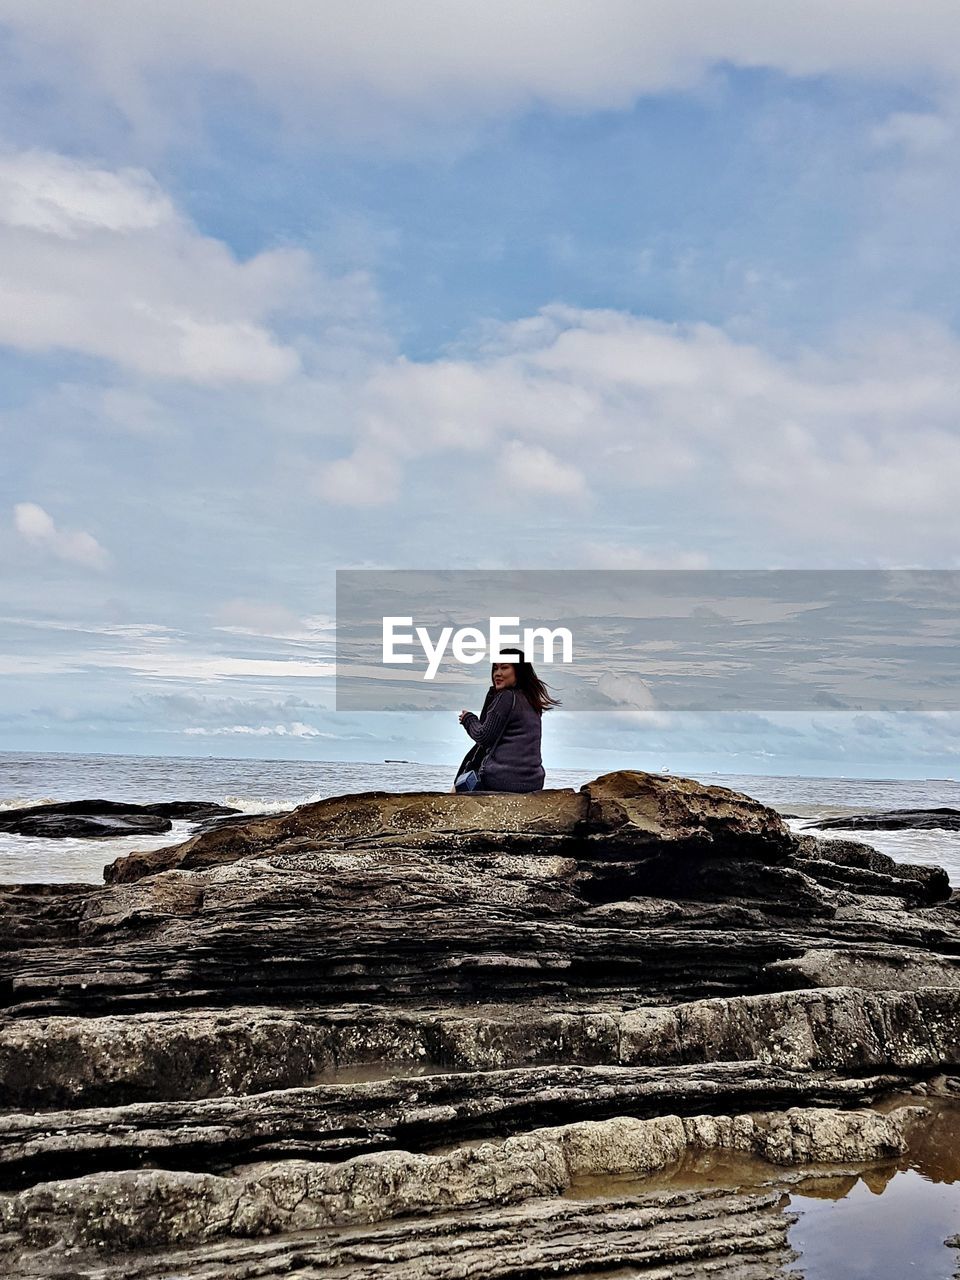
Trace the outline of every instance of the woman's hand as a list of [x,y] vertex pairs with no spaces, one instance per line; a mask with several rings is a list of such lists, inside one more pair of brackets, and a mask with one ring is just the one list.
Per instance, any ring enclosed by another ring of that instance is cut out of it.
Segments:
[[459,721],[462,725],[465,717],[472,713],[465,709],[459,713]]

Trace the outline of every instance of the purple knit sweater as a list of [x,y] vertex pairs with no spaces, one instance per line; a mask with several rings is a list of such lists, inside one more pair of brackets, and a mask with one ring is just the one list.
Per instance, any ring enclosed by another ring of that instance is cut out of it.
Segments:
[[521,691],[513,688],[498,691],[484,711],[482,719],[471,713],[463,718],[463,726],[473,741],[484,747],[495,741],[495,747],[484,758],[479,771],[481,791],[526,792],[542,790],[545,777],[541,756],[541,717]]

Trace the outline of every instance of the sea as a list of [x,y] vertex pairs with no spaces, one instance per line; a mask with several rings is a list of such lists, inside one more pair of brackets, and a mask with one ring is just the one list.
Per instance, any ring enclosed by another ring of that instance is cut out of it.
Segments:
[[[0,753],[0,810],[79,799],[102,799],[143,803],[177,800],[215,801],[250,814],[279,812],[330,796],[368,791],[450,790],[454,765],[438,766],[407,761],[351,762],[124,756],[111,754]],[[777,809],[793,830],[817,832],[816,819],[893,809],[960,808],[960,781],[948,779],[906,780],[701,773],[701,782],[733,788]],[[103,866],[125,853],[179,843],[195,829],[191,823],[175,822],[172,830],[161,835],[88,839],[47,839],[0,833],[0,883],[102,883]],[[960,831],[906,829],[895,831],[857,831],[849,835],[903,861],[944,866],[953,885],[960,886]],[[548,770],[546,787],[577,787],[604,771],[595,767],[588,770]],[[844,831],[831,830],[824,835],[843,836]]]

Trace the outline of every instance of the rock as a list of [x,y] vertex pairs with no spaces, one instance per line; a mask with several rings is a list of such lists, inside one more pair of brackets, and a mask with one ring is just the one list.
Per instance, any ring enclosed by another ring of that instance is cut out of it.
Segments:
[[88,815],[32,814],[18,819],[15,826],[7,826],[7,830],[13,834],[51,839],[80,838],[101,838],[140,835],[161,834],[172,829],[171,820],[155,815],[118,812],[114,814],[94,814]]
[[940,867],[909,863],[898,863],[891,857],[868,845],[853,841],[799,836],[795,850],[804,860],[804,870],[825,886],[843,888],[850,887],[861,893],[875,893],[879,895],[895,895],[916,903],[947,902],[953,893],[946,871]]
[[[905,1107],[884,1116],[873,1112],[799,1108],[750,1115],[662,1116],[647,1121],[628,1116],[595,1123],[575,1123],[443,1154],[379,1153],[354,1157],[337,1165],[293,1159],[247,1166],[230,1177],[181,1171],[149,1170],[81,1176],[38,1186],[0,1199],[0,1226],[17,1230],[31,1246],[86,1245],[127,1249],[324,1228],[382,1223],[394,1217],[455,1207],[514,1204],[566,1192],[579,1178],[602,1175],[643,1175],[664,1168],[689,1151],[732,1150],[754,1154],[777,1165],[886,1159],[900,1155],[906,1147],[904,1131],[920,1108]],[[654,1226],[664,1202],[652,1198],[648,1223]],[[690,1207],[690,1197],[681,1195],[680,1203]]]
[[752,857],[764,862],[786,853],[793,839],[777,811],[729,789],[674,776],[625,771],[604,775],[580,788],[587,800],[586,832],[615,837],[633,853],[648,844],[679,850],[709,851],[718,855],[727,849],[734,858]]
[[934,1069],[959,1057],[960,992],[941,988],[885,993],[841,987],[700,1000],[676,1005],[630,1009],[584,1010],[503,1005],[426,1011],[365,1007],[324,1010],[242,1007],[98,1017],[50,1017],[11,1019],[0,1029],[0,1106],[12,1109],[99,1107],[145,1101],[235,1096],[345,1080],[376,1067],[381,1078],[417,1073],[480,1072],[548,1065],[647,1066],[754,1061],[800,1070],[862,1071]]
[[119,858],[104,873],[108,882],[124,882],[171,867],[198,868],[259,856],[267,850],[274,856],[316,848],[350,847],[375,841],[378,847],[408,847],[460,855],[479,849],[545,847],[563,855],[574,840],[580,846],[591,837],[589,855],[600,858],[625,848],[635,857],[649,851],[731,852],[731,856],[776,861],[789,847],[793,838],[775,811],[723,787],[706,787],[686,779],[634,771],[605,775],[579,790],[548,790],[521,796],[499,793],[456,794],[375,792],[326,799],[285,814],[262,817],[201,833],[182,845]]
[[143,805],[102,800],[81,800],[9,810],[0,813],[0,832],[46,838],[89,838],[144,834],[160,834],[171,829],[173,819],[196,821],[218,815],[234,814],[239,811],[218,804],[196,801],[165,802]]
[[541,1143],[558,1143],[572,1180],[580,1176],[648,1174],[692,1153],[713,1150],[734,1150],[757,1155],[780,1166],[810,1162],[830,1163],[895,1158],[906,1149],[905,1129],[926,1112],[922,1107],[903,1107],[884,1115],[869,1111],[845,1111],[826,1108],[790,1108],[783,1112],[767,1112],[749,1115],[666,1116],[644,1121],[630,1116],[599,1122],[588,1122],[541,1130],[533,1136]]
[[669,1008],[636,1010],[621,1014],[618,1020],[618,1060],[623,1063],[714,1063],[737,1060],[766,1062],[797,1070],[831,1070],[845,1074],[881,1068],[909,1070],[932,1069],[960,1058],[960,994],[953,988],[882,994],[845,987],[697,1001]]
[[875,813],[846,815],[838,817],[820,819],[807,825],[823,830],[841,829],[848,830],[879,830],[926,829],[960,830],[960,809],[942,807],[927,809],[899,809]]
[[[628,1266],[651,1280],[708,1274],[720,1280],[770,1280],[790,1263],[782,1191],[800,1165],[846,1178],[891,1167],[917,1132],[908,1108],[881,1114],[905,1092],[943,1106],[960,1059],[960,901],[938,868],[905,867],[853,841],[791,835],[775,812],[737,793],[667,776],[624,772],[572,789],[523,796],[377,793],[335,798],[279,815],[230,818],[176,846],[117,859],[102,886],[0,888],[4,944],[0,944],[0,1175],[0,1265],[15,1256],[17,1275],[41,1275],[65,1247],[75,1274],[127,1280],[155,1275],[388,1277],[544,1275]],[[643,1189],[643,1176],[718,1149],[763,1163],[758,1188]],[[589,1200],[577,1200],[579,1180],[594,1180]],[[608,1180],[633,1177],[630,1195]]]
[[242,816],[242,811],[230,806],[226,806],[215,802],[188,800],[186,801],[170,801],[150,803],[142,806],[143,811],[172,819],[193,822],[202,822],[228,819],[235,816]]
[[[534,855],[426,853],[388,845],[254,857],[194,872],[178,871],[105,887],[63,902],[11,898],[6,904],[24,953],[0,958],[0,1002],[12,1013],[101,1013],[228,1003],[310,1003],[328,1006],[361,1002],[419,1005],[426,989],[435,1003],[572,1000],[588,1005],[611,1000],[651,1003],[756,992],[770,987],[770,964],[824,946],[925,948],[960,949],[955,911],[880,913],[868,907],[875,899],[853,897],[839,920],[829,892],[799,868],[717,858],[676,859],[670,854],[631,863]],[[670,900],[683,908],[680,917],[660,925],[597,921],[594,910],[651,883],[670,883]],[[731,909],[724,896],[730,883],[739,886],[740,901]],[[69,930],[71,946],[50,945]]]
[[[712,1280],[789,1280],[785,1266],[796,1256],[788,1244],[788,1229],[796,1216],[784,1212],[784,1197],[779,1190],[750,1194],[731,1194],[709,1189],[582,1201],[552,1197],[491,1207],[433,1213],[427,1221],[416,1215],[383,1225],[285,1233],[271,1237],[267,1228],[253,1229],[258,1202],[244,1202],[252,1211],[251,1226],[244,1237],[207,1241],[192,1248],[165,1248],[161,1253],[131,1253],[118,1265],[94,1261],[96,1280],[155,1280],[175,1274],[179,1280],[220,1280],[224,1277],[329,1277],[333,1280],[422,1280],[426,1276],[514,1280],[521,1264],[526,1277],[617,1273],[629,1266],[631,1275],[656,1280],[688,1280],[708,1273]],[[105,1178],[101,1234],[96,1235],[96,1215],[91,1213],[90,1235],[108,1250],[128,1249],[128,1241],[144,1238],[135,1218],[129,1235],[115,1229],[124,1197]],[[18,1276],[26,1280],[51,1274],[42,1253],[18,1258]],[[53,1206],[42,1205],[37,1217],[50,1223],[46,1238],[62,1239],[67,1224]],[[160,1173],[148,1179],[157,1189],[151,1199],[169,1204],[174,1218],[177,1192]],[[277,1205],[260,1198],[268,1221],[278,1215]],[[92,1194],[83,1186],[78,1196]]]
[[466,1009],[422,1011],[357,1006],[327,1010],[240,1007],[100,1017],[57,1017],[10,1020],[0,1028],[0,1106],[11,1108],[70,1107],[247,1094],[346,1078],[356,1070],[377,1066],[381,1078],[424,1071],[481,1071],[548,1063],[617,1065],[620,1016],[610,1013],[514,1006],[472,1006]]
[[712,1063],[703,1065],[648,1068],[566,1066],[499,1072],[464,1073],[273,1091],[243,1097],[135,1104],[122,1107],[0,1116],[0,1186],[7,1188],[102,1169],[184,1161],[218,1170],[226,1164],[288,1156],[321,1159],[392,1148],[416,1150],[497,1135],[506,1125],[528,1130],[557,1120],[602,1119],[619,1114],[653,1116],[664,1110],[694,1112],[705,1107],[791,1106],[803,1102],[856,1105],[910,1082],[902,1073],[846,1079],[754,1063]]
[[539,792],[521,797],[497,794],[397,793],[375,792],[331,798],[297,808],[290,813],[257,817],[202,832],[183,844],[119,858],[104,871],[107,882],[123,883],[172,867],[196,869],[259,856],[268,851],[273,856],[319,848],[348,848],[362,841],[413,843],[415,847],[435,847],[438,841],[451,852],[466,852],[472,846],[489,847],[492,836],[527,834],[538,839],[574,834],[586,813],[586,798],[569,790]]
[[895,950],[830,948],[811,950],[798,957],[772,962],[768,969],[784,982],[799,987],[825,987],[854,986],[865,990],[914,992],[924,987],[960,989],[960,958],[948,957],[938,959],[921,952],[913,952],[899,948]]
[[0,885],[0,951],[7,950],[14,951],[30,945],[48,946],[58,941],[75,940],[78,935],[78,923],[82,907],[82,899],[99,891],[95,885],[62,883],[53,885],[39,884]]

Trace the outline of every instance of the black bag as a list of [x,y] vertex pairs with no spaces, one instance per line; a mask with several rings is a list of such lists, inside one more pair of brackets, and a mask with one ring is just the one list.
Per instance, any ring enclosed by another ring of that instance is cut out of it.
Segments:
[[483,751],[481,751],[480,756],[476,763],[478,767],[474,768],[474,753],[468,750],[462,765],[457,770],[457,776],[453,782],[453,791],[475,791],[480,785],[480,765],[483,761]]
[[[454,786],[457,792],[470,792],[479,788],[483,763],[497,746],[510,718],[509,713],[496,740],[487,747],[475,742],[465,756],[457,770]],[[481,714],[481,721],[492,699],[488,691]],[[512,689],[513,697],[511,705],[511,715],[515,704],[516,692]]]

